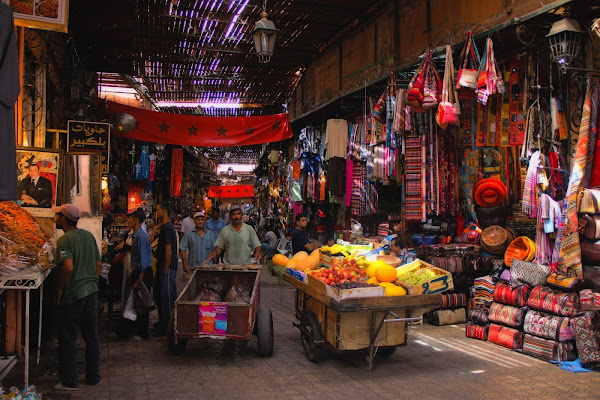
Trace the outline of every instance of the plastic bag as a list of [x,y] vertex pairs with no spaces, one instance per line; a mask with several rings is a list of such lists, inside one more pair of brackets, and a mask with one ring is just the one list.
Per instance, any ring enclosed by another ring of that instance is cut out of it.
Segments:
[[144,283],[139,283],[136,288],[133,289],[134,297],[134,307],[137,315],[141,315],[151,312],[155,307],[155,303],[153,297],[147,288]]
[[357,221],[353,219],[351,219],[352,228],[351,231],[351,241],[353,241],[364,238],[362,225]]
[[207,289],[216,293],[222,298],[226,293],[226,288],[221,279],[219,278],[211,278],[204,282],[204,289]]
[[223,300],[227,302],[250,303],[251,292],[251,288],[244,284],[239,284],[233,285]]
[[209,289],[204,289],[192,300],[195,302],[221,302],[222,300],[221,296],[217,293]]
[[134,297],[135,297],[134,292],[135,291],[131,291],[126,303],[123,313],[123,317],[132,321],[135,321],[137,318],[137,313],[135,309],[134,302],[135,302]]

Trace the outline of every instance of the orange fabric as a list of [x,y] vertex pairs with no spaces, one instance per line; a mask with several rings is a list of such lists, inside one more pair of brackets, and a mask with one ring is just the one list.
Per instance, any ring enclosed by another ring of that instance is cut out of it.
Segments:
[[320,194],[319,199],[320,201],[324,201],[325,200],[326,186],[326,179],[324,171],[321,172],[320,183]]

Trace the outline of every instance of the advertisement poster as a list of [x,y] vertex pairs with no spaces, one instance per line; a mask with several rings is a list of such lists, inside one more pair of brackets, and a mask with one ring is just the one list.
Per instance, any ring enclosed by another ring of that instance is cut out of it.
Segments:
[[68,0],[0,0],[4,3],[8,5],[13,9],[15,25],[39,29],[63,32],[67,33],[68,13]]

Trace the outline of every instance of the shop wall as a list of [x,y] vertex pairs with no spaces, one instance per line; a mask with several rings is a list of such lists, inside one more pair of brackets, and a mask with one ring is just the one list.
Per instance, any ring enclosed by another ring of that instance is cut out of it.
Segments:
[[[392,70],[414,62],[430,45],[434,48],[448,43],[455,44],[462,42],[468,29],[481,33],[499,25],[524,16],[539,9],[542,5],[539,0],[488,0],[484,1],[462,0],[430,0],[431,10],[431,26],[429,31],[427,21],[427,1],[410,1],[397,0],[389,2],[377,16],[360,26],[338,44],[329,49],[308,66],[289,102],[289,111],[292,119],[309,112],[331,100],[343,96],[377,80],[387,77]],[[548,4],[556,6],[569,2],[563,0]]]

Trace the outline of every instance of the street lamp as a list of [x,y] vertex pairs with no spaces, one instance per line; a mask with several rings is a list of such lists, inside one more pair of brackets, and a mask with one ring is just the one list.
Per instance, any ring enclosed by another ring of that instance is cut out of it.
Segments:
[[268,14],[266,12],[266,0],[265,0],[260,20],[256,22],[252,35],[256,52],[260,63],[268,63],[272,55],[278,31],[275,27],[273,22],[267,19]]
[[547,36],[554,60],[558,63],[560,70],[564,73],[566,73],[570,63],[579,56],[581,49],[581,41],[583,33],[579,25],[575,20],[568,18],[563,18],[553,24]]

